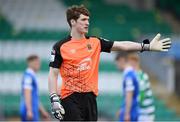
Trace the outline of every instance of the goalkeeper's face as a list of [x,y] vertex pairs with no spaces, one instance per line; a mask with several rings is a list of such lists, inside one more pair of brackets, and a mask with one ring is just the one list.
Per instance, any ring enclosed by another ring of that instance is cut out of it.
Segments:
[[76,21],[74,20],[71,21],[72,24],[72,28],[78,32],[79,33],[84,34],[88,33],[89,21],[89,16],[88,16],[81,14],[80,16]]

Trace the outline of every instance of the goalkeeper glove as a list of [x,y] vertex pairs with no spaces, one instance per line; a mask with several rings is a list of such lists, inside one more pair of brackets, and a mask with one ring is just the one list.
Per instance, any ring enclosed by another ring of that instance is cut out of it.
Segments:
[[153,51],[168,51],[171,46],[171,39],[169,38],[167,38],[160,40],[161,35],[158,33],[153,39],[150,43],[148,39],[144,40],[142,44],[141,43],[142,48],[141,52],[146,51],[150,51],[148,50]]
[[50,97],[51,103],[52,115],[53,113],[54,117],[60,120],[64,119],[63,118],[64,113],[65,115],[65,111],[63,107],[60,103],[60,99],[58,95],[54,93],[53,94],[52,93]]

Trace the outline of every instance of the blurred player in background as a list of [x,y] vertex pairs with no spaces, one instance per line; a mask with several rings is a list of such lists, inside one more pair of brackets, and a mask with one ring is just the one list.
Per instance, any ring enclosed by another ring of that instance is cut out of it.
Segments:
[[139,86],[137,77],[135,69],[132,66],[133,61],[129,60],[128,53],[124,52],[121,53],[118,53],[115,60],[117,65],[120,70],[123,70],[122,89],[122,94],[123,100],[122,105],[120,111],[120,121],[136,121],[138,120],[139,112],[138,98],[139,92]]
[[38,87],[38,83],[36,75],[36,73],[40,68],[40,60],[38,56],[34,55],[30,55],[27,59],[27,63],[28,67],[24,73],[22,81],[22,86],[21,101],[20,108],[21,120],[24,121],[38,121],[39,119],[39,111],[40,111],[44,119],[49,120],[49,115],[42,105],[39,100]]
[[[97,121],[97,108],[96,97],[98,94],[98,70],[100,55],[101,52],[122,51],[167,51],[170,47],[171,43],[170,38],[166,38],[160,41],[160,34],[157,34],[154,39],[150,42],[149,40],[144,40],[143,43],[139,43],[128,41],[109,41],[105,39],[91,36],[91,37],[86,36],[87,32],[88,34],[89,20],[90,12],[83,6],[71,6],[66,12],[67,21],[70,27],[70,35],[54,44],[53,48],[51,52],[51,59],[49,65],[50,67],[48,81],[49,79],[49,88],[51,104],[52,112],[54,116],[58,119],[63,120],[77,120],[75,121],[82,120],[91,120]],[[57,94],[57,81],[59,72],[62,78],[61,95],[61,104],[60,99]],[[129,115],[130,113],[126,114]]]
[[142,70],[140,67],[140,59],[137,53],[129,53],[128,55],[128,59],[132,61],[132,65],[137,72],[137,74],[139,85],[140,92],[139,93],[139,108],[140,106],[139,114],[140,114],[138,118],[138,119],[140,122],[145,121],[151,122],[154,121],[155,117],[155,107],[154,103],[153,94],[152,92],[150,83],[148,75],[144,72]]

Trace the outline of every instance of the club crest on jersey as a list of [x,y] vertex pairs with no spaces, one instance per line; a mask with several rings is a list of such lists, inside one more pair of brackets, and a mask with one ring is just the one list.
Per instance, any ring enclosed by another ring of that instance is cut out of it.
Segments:
[[87,48],[89,52],[90,50],[91,52],[92,48],[91,44],[87,44]]

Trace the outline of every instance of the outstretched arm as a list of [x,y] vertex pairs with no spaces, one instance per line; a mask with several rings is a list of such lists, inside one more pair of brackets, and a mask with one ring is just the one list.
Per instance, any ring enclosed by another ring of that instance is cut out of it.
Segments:
[[162,39],[162,40],[160,39],[161,35],[159,34],[157,34],[150,43],[149,40],[144,40],[143,43],[139,43],[128,41],[115,41],[111,49],[113,51],[168,51],[168,50],[171,46],[171,39],[169,38]]
[[142,47],[141,48],[141,43],[139,43],[128,41],[115,41],[113,45],[111,50],[114,51],[141,51]]

